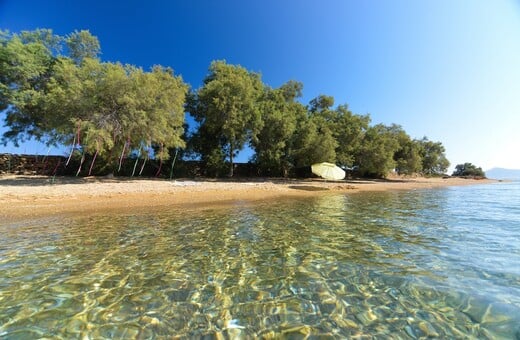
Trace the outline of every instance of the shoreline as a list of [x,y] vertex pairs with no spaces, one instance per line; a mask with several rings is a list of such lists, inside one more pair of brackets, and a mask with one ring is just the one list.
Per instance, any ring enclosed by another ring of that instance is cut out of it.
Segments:
[[254,178],[226,180],[200,179],[178,179],[174,180],[158,179],[90,177],[83,178],[67,177],[56,177],[53,183],[52,177],[42,176],[0,175],[0,219],[5,222],[64,214],[78,214],[123,211],[135,211],[140,208],[149,210],[170,207],[180,209],[197,209],[207,207],[222,206],[242,202],[254,202],[285,198],[300,198],[339,193],[356,193],[360,192],[427,189],[443,187],[495,183],[496,180],[484,179],[480,180],[460,178],[393,177],[385,180],[358,179],[337,181],[327,181],[319,179],[260,179]]

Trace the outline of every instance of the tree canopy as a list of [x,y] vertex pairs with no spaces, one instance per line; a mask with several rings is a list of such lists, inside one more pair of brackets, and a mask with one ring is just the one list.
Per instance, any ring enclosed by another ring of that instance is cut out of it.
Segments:
[[[203,85],[195,94],[195,99],[191,108],[191,113],[202,128],[201,132],[207,133],[213,138],[217,137],[220,141],[220,146],[227,155],[230,163],[229,176],[233,176],[233,158],[261,127],[260,113],[257,103],[263,88],[263,84],[260,79],[260,75],[249,71],[240,66],[228,64],[224,61],[215,61],[210,65],[209,73],[205,79]],[[210,155],[217,153],[210,151]]]
[[[423,139],[413,139],[398,125],[371,124],[371,116],[352,113],[346,103],[335,106],[334,97],[320,94],[306,105],[300,103],[304,84],[292,80],[274,89],[262,82],[260,74],[222,61],[212,61],[201,88],[189,91],[187,84],[168,67],[155,66],[148,72],[137,66],[100,60],[101,48],[98,39],[87,31],[75,31],[66,36],[55,35],[49,28],[15,34],[0,30],[0,110],[4,110],[6,130],[1,142],[19,144],[31,138],[50,144],[69,145],[81,159],[91,157],[92,165],[98,156],[110,171],[115,171],[122,158],[131,155],[164,160],[186,147],[184,154],[201,161],[205,174],[211,176],[233,176],[235,156],[248,144],[254,152],[251,158],[261,176],[288,176],[297,168],[306,167],[318,162],[333,162],[346,169],[358,169],[359,175],[383,177],[392,171],[407,175],[417,173],[431,175],[444,174],[449,166],[442,143]],[[185,117],[189,113],[198,125],[187,133]],[[476,172],[470,162],[457,167],[457,173]]]
[[481,177],[485,177],[485,173],[482,169],[482,168],[467,162],[468,163],[460,164],[456,165],[454,172],[453,171],[452,176],[462,176]]
[[273,176],[287,175],[290,170],[292,162],[291,158],[292,154],[291,150],[293,143],[292,139],[296,132],[298,122],[302,120],[306,113],[303,105],[296,101],[301,95],[303,84],[294,81],[290,81],[277,89],[265,88],[259,102],[259,106],[262,122],[261,127],[251,140],[251,145],[255,152],[253,160],[259,167],[260,172],[264,175]]
[[442,143],[430,141],[427,137],[423,137],[423,139],[417,141],[420,147],[419,151],[422,161],[422,172],[426,175],[433,175],[444,174],[447,170],[450,164],[445,155],[445,149]]
[[[1,108],[6,108],[6,125],[9,129],[3,136],[3,142],[12,141],[16,144],[32,137],[50,144],[74,144],[82,154],[98,155],[103,157],[113,168],[119,155],[126,155],[136,149],[142,149],[145,154],[154,145],[160,146],[154,157],[166,160],[169,156],[167,149],[171,147],[182,147],[186,144],[181,138],[183,131],[185,97],[188,87],[170,68],[155,66],[149,73],[135,66],[106,62],[97,59],[100,49],[98,40],[87,31],[75,32],[66,37],[54,36],[49,29],[12,35],[3,40],[0,50],[0,67],[3,74],[0,97]],[[67,45],[68,56],[57,51],[65,50],[59,43]]]

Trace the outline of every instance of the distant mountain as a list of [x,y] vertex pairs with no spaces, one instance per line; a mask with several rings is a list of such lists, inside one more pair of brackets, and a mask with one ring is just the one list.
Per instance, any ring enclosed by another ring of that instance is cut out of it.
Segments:
[[485,173],[487,178],[496,179],[519,179],[520,181],[520,169],[511,169],[497,168],[493,168],[491,169],[486,171]]

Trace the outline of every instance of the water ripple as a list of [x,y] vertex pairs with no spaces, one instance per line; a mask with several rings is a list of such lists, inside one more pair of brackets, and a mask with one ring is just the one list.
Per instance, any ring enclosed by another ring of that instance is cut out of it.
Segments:
[[251,205],[241,204],[224,209],[155,212],[151,213],[65,217],[0,226],[3,239],[0,245],[0,338],[90,338],[103,339],[184,337],[233,338],[303,338],[308,337],[341,338],[362,337],[411,339],[427,337],[456,338],[518,338],[520,334],[520,232],[519,186],[509,184],[408,192],[395,192],[321,196],[317,198]]

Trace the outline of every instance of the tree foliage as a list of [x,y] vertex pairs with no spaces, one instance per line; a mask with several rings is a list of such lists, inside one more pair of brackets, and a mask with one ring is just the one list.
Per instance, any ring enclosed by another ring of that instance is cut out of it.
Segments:
[[399,126],[394,126],[394,135],[398,143],[398,148],[394,155],[394,160],[396,164],[396,172],[399,174],[410,175],[416,173],[420,173],[422,170],[422,159],[420,155],[421,150],[420,146],[416,141],[412,140],[410,136]]
[[[202,132],[209,135],[199,138],[214,138],[218,140],[220,148],[225,150],[230,164],[229,176],[233,176],[233,158],[262,126],[257,102],[263,90],[263,84],[260,79],[260,75],[249,71],[240,66],[228,64],[224,61],[216,61],[211,64],[208,75],[205,79],[202,87],[197,91],[191,113],[202,128]],[[216,156],[220,153],[211,150],[211,155]],[[208,154],[203,154],[202,157],[208,157]]]
[[147,155],[153,145],[158,146],[155,157],[163,160],[169,157],[168,148],[184,147],[184,143],[182,139],[184,118],[184,99],[187,89],[181,78],[174,76],[172,69],[155,66],[150,73],[134,66],[115,63],[103,63],[96,59],[86,58],[79,66],[68,60],[64,60],[56,71],[55,81],[51,82],[48,94],[49,112],[54,112],[54,117],[61,118],[52,124],[60,129],[60,136],[69,136],[64,142],[72,143],[76,135],[85,153],[98,153],[114,165],[120,154],[127,155],[133,150],[141,150],[141,153]]
[[[6,124],[10,129],[3,136],[4,143],[9,140],[17,143],[31,137],[51,143],[78,144],[83,154],[98,154],[103,157],[113,166],[120,155],[126,155],[136,149],[150,150],[152,145],[158,146],[155,158],[168,159],[168,148],[185,146],[182,139],[184,118],[184,105],[187,86],[171,69],[157,66],[147,73],[136,66],[102,62],[96,57],[99,52],[99,42],[87,31],[75,32],[66,38],[51,36],[49,31],[35,31],[14,35],[2,43],[0,65],[3,71],[1,100],[2,106],[7,108]],[[58,42],[66,42],[71,56],[54,55],[51,49],[58,50]]]
[[473,163],[463,163],[465,164],[460,164],[456,165],[455,169],[452,175],[453,176],[464,176],[481,177],[485,177],[485,173],[482,169],[482,168],[472,164]]
[[383,177],[395,168],[396,164],[394,158],[394,154],[398,151],[399,145],[398,141],[395,137],[394,126],[389,127],[382,124],[378,124],[368,128],[365,134],[359,150],[357,154],[356,161],[359,166],[360,173],[366,176],[379,177]]
[[429,140],[425,137],[417,142],[420,148],[419,153],[421,157],[422,161],[422,173],[426,175],[440,175],[445,174],[450,164],[445,155],[445,149],[441,142],[434,142]]
[[11,35],[4,32],[0,47],[0,109],[5,110],[6,120],[6,126],[10,129],[3,135],[3,143],[10,139],[16,145],[32,137],[40,140],[44,139],[48,129],[42,110],[44,99],[44,89],[52,74],[52,70],[55,60],[49,48],[45,45],[46,41],[38,40],[39,32],[17,34]]
[[303,87],[301,83],[291,81],[276,89],[266,88],[259,102],[259,108],[261,115],[262,123],[262,127],[252,139],[251,144],[255,151],[255,155],[253,160],[259,167],[261,174],[269,176],[287,176],[292,166],[291,155],[291,138],[295,133],[298,121],[306,115],[304,106],[297,102],[296,99],[301,96],[301,92]]
[[341,166],[349,168],[355,166],[355,158],[357,150],[359,150],[362,144],[364,136],[369,126],[370,118],[368,115],[355,115],[349,110],[347,105],[339,105],[333,112],[332,110],[329,120],[329,125],[337,145],[335,150],[337,159],[337,163]]
[[83,30],[81,31],[76,31],[67,36],[65,40],[69,51],[69,56],[75,63],[79,64],[87,58],[96,59],[100,53],[101,48],[98,39],[94,36],[88,31]]
[[332,132],[322,119],[316,116],[305,117],[298,122],[297,129],[293,137],[292,146],[292,160],[295,167],[302,167],[311,165],[315,163],[324,162],[330,162],[335,163],[336,157],[335,151],[337,143],[332,134]]
[[[319,162],[333,162],[345,168],[358,168],[361,175],[383,177],[395,169],[400,174],[415,174],[436,175],[445,173],[449,165],[442,143],[430,141],[425,137],[420,140],[413,139],[398,125],[371,125],[370,115],[353,114],[345,103],[335,106],[332,96],[319,95],[306,106],[300,102],[303,84],[292,80],[275,89],[262,83],[260,75],[241,66],[219,61],[212,62],[201,87],[188,93],[188,86],[169,68],[155,65],[150,71],[116,62],[103,62],[99,57],[101,50],[98,39],[86,30],[75,31],[66,36],[58,36],[47,28],[15,34],[0,30],[0,110],[4,111],[7,130],[2,137],[2,143],[12,142],[16,145],[31,138],[50,144],[70,145],[83,157],[102,158],[107,168],[113,171],[122,158],[134,154],[147,158],[152,156],[161,161],[178,154],[179,148],[188,147],[181,155],[201,160],[207,176],[233,175],[234,158],[247,144],[255,151],[251,161],[255,163],[260,175],[287,176],[293,168],[306,167]],[[457,166],[457,174],[478,173],[481,169],[468,163]],[[198,125],[188,133],[184,119],[185,112],[191,113]]]

